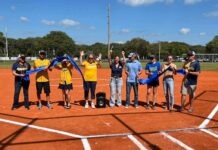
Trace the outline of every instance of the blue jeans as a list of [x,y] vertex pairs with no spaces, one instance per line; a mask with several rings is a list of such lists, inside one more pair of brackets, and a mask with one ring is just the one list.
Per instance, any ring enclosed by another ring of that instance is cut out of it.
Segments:
[[24,103],[25,107],[29,107],[29,101],[28,92],[30,81],[26,81],[22,80],[23,81],[15,81],[15,85],[14,98],[13,106],[11,107],[18,107],[19,105],[19,98],[21,87],[23,87],[24,101]]
[[129,106],[130,104],[130,99],[131,87],[133,87],[134,93],[134,105],[137,106],[138,104],[138,83],[134,82],[127,82],[126,85],[126,106]]
[[174,79],[172,78],[167,78],[163,80],[164,92],[166,100],[167,105],[168,109],[171,105],[171,108],[174,104]]
[[111,107],[115,105],[115,100],[117,97],[117,104],[119,107],[122,103],[121,98],[121,94],[123,82],[122,78],[117,78],[111,77],[110,86],[110,94],[111,92],[110,99],[110,105]]

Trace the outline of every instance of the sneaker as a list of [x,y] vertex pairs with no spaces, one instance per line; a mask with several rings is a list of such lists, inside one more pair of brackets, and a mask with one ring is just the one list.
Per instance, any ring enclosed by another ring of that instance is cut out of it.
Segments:
[[154,105],[153,104],[151,108],[154,110],[156,109],[156,106]]
[[52,105],[49,103],[47,103],[48,110],[49,109],[53,109]]
[[91,106],[94,110],[95,106],[95,105],[92,101],[91,103]]
[[11,110],[14,110],[18,108],[16,106],[12,106]]
[[88,108],[89,106],[88,102],[85,103],[85,108]]
[[180,107],[179,112],[180,112],[184,111],[184,107]]
[[26,110],[30,110],[30,108],[29,107],[25,107]]
[[37,107],[39,108],[37,109],[41,109],[42,108],[42,104],[40,102]]
[[136,103],[135,108],[139,108],[139,107]]
[[149,108],[149,104],[146,104],[145,107],[148,111]]
[[129,106],[130,105],[125,105],[125,108],[128,108]]
[[189,108],[188,111],[190,113],[194,112],[193,111],[192,108]]

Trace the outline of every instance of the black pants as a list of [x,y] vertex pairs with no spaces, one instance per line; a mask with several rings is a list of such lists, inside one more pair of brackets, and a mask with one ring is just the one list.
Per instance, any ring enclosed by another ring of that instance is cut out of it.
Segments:
[[26,81],[22,80],[23,81],[15,81],[15,87],[14,98],[13,107],[15,107],[19,106],[19,98],[21,87],[23,87],[24,101],[24,103],[25,107],[29,107],[29,99],[28,92],[30,81]]
[[97,82],[95,81],[85,81],[84,85],[85,84],[84,94],[85,96],[85,100],[88,100],[89,95],[89,91],[91,91],[91,99],[95,99],[95,94],[96,86]]

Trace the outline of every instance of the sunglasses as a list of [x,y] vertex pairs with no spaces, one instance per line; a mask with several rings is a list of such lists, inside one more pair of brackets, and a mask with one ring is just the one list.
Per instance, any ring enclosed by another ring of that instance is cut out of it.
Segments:
[[87,59],[95,59],[91,57],[90,57]]

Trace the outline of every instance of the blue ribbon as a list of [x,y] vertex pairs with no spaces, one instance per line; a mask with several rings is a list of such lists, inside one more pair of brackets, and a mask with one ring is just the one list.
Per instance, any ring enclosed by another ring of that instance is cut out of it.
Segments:
[[186,75],[186,73],[184,69],[179,69],[178,68],[177,73],[184,75]]

